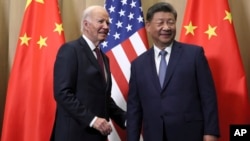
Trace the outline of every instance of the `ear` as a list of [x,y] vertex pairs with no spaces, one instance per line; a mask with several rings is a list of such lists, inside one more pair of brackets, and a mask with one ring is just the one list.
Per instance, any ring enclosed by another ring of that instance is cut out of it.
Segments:
[[88,21],[87,20],[83,20],[83,24],[85,28],[86,27],[88,26]]

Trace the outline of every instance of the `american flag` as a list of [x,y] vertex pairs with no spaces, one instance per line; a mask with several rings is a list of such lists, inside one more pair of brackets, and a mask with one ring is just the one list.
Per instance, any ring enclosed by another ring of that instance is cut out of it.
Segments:
[[[101,48],[104,53],[109,57],[112,76],[112,97],[120,107],[126,110],[126,102],[127,98],[128,86],[130,75],[130,68],[131,62],[138,56],[142,53],[146,51],[148,47],[148,43],[147,38],[144,21],[143,15],[143,11],[141,5],[141,0],[106,0],[105,7],[108,12],[110,16],[110,29],[109,34],[106,40],[101,44]],[[112,124],[114,129],[109,137],[109,141],[126,141],[125,132],[118,127],[114,124]]]

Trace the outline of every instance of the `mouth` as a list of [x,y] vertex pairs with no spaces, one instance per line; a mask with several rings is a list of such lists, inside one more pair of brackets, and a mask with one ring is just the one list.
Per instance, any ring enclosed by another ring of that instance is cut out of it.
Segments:
[[99,34],[103,36],[107,36],[108,33],[106,32],[99,32]]
[[171,37],[172,36],[172,32],[168,32],[166,33],[159,34],[162,36],[165,37]]
[[100,32],[98,33],[104,36],[107,36],[108,34],[108,32]]

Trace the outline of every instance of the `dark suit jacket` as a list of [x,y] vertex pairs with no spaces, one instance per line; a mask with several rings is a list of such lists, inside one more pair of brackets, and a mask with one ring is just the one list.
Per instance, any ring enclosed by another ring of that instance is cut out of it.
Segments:
[[138,141],[139,135],[141,131],[141,127],[143,124],[143,133],[144,141],[162,141],[163,133],[167,136],[168,141],[202,141],[203,134],[219,135],[217,107],[216,95],[214,85],[208,64],[206,58],[205,58],[203,49],[200,47],[185,44],[175,41],[173,44],[170,58],[167,69],[164,86],[161,88],[156,70],[153,47],[132,62],[131,67],[131,75],[129,89],[127,108],[127,129],[128,141]]
[[117,106],[111,97],[111,78],[108,58],[103,54],[106,69],[107,73],[107,82],[103,79],[100,68],[98,64],[97,60],[94,55],[87,43],[81,36],[80,38],[74,41],[65,44],[59,49],[55,63],[54,68],[54,95],[57,105],[56,116],[54,128],[53,139],[57,141],[106,141],[107,136],[102,136],[98,131],[94,129],[89,127],[90,122],[93,120],[94,116],[102,117],[107,119],[112,118],[120,127],[124,128],[125,118],[125,112]]

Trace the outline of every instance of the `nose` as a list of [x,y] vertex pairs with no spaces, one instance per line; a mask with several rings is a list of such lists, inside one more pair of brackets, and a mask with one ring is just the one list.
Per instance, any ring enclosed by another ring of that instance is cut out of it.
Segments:
[[170,29],[171,26],[166,22],[165,24],[164,22],[163,29],[166,30]]
[[109,29],[109,23],[108,22],[104,22],[103,27],[103,28],[108,29]]

